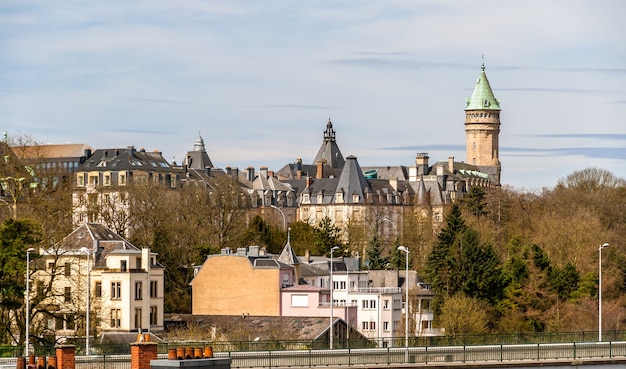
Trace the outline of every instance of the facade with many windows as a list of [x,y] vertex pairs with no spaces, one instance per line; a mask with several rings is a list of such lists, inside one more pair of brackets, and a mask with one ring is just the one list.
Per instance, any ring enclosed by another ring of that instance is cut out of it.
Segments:
[[87,307],[90,313],[90,335],[97,336],[104,332],[163,331],[164,295],[164,267],[157,262],[157,255],[146,248],[138,248],[103,225],[94,223],[86,223],[76,229],[58,244],[46,250],[39,250],[39,255],[32,277],[34,287],[31,291],[31,299],[37,312],[33,317],[33,322],[41,322],[46,327],[44,335],[55,335],[55,341],[70,337],[84,337],[86,330]]

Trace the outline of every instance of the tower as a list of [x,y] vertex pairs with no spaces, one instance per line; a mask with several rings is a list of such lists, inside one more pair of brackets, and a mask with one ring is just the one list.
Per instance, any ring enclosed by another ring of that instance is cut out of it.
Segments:
[[499,158],[500,107],[499,102],[494,96],[485,72],[485,67],[483,62],[480,73],[471,97],[467,99],[465,111],[465,122],[467,163],[477,166],[483,172],[489,175],[489,179],[496,185],[500,185],[501,164]]

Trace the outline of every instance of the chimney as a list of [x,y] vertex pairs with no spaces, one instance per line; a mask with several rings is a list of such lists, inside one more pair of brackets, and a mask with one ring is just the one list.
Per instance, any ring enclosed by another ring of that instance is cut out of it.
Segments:
[[324,178],[323,173],[323,171],[324,161],[320,160],[317,162],[317,166],[316,179],[319,179]]
[[268,178],[268,170],[267,166],[261,166],[260,168],[259,175],[260,177],[265,179]]
[[246,179],[250,182],[252,182],[254,180],[255,176],[255,172],[254,167],[251,166],[246,169]]
[[268,173],[268,177],[274,177],[275,175],[274,171],[273,170],[269,170]]
[[428,153],[417,153],[416,156],[415,163],[416,161],[417,173],[419,175],[426,175],[428,171],[429,163],[429,158]]
[[452,156],[448,157],[448,169],[452,175],[453,173],[454,175],[454,158],[455,157]]
[[306,184],[305,188],[310,186],[313,182],[313,181],[312,177],[308,176],[306,178]]
[[295,164],[295,169],[296,173],[295,174],[295,178],[299,180],[302,179],[302,160],[301,158],[297,158]]
[[306,263],[309,264],[310,264],[310,253],[309,249],[306,249],[305,252],[304,258]]

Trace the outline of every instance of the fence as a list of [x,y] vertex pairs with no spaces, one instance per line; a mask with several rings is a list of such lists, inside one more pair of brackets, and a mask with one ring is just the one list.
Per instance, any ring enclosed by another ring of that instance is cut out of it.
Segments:
[[[232,368],[267,368],[290,367],[341,366],[385,366],[407,364],[457,363],[480,363],[484,364],[525,362],[531,365],[540,361],[555,361],[592,359],[596,361],[609,360],[626,362],[626,341],[514,344],[442,346],[370,348],[287,350],[271,350],[214,352],[214,358],[230,358]],[[92,355],[90,356],[76,356],[76,369],[130,369],[130,355]],[[16,359],[0,359],[0,367],[15,368],[14,363]],[[159,358],[166,358],[168,354],[159,354]]]

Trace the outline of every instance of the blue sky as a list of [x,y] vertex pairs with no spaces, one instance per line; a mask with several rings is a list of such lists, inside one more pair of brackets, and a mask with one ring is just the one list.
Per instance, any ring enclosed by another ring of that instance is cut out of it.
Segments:
[[500,158],[503,166],[502,182],[518,189],[533,190],[556,185],[558,179],[588,167],[599,167],[626,178],[626,24],[626,2],[598,0],[512,1],[508,0],[358,1],[64,1],[6,1],[0,2],[0,128],[11,135],[26,134],[43,143],[86,143],[95,148],[134,147],[162,151],[167,159],[180,163],[200,131],[214,165],[221,167],[267,166],[275,170],[299,158],[310,164],[320,145],[327,120],[331,118],[343,156],[355,155],[361,165],[413,165],[416,152],[428,152],[432,162],[454,156],[456,161],[465,161],[464,105],[474,86],[484,54],[487,75],[501,106]]

